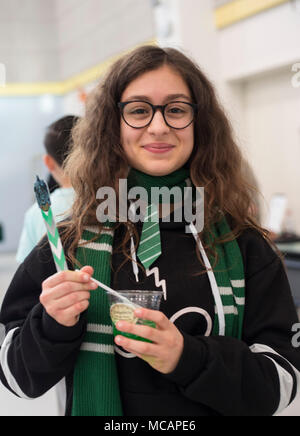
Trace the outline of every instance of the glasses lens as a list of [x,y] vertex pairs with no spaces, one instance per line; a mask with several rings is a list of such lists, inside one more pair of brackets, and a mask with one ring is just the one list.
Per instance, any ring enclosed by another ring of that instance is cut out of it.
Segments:
[[181,102],[172,102],[166,106],[165,111],[165,117],[168,124],[172,127],[179,129],[187,127],[193,121],[194,117],[194,110],[192,106],[187,103]]
[[141,127],[145,127],[150,121],[152,117],[152,113],[153,113],[151,105],[145,102],[140,102],[131,102],[126,105],[123,110],[123,115],[125,120],[130,126],[138,128]]

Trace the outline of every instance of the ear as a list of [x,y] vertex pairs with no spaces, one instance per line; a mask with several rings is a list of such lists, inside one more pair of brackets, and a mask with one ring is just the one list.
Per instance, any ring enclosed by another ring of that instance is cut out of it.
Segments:
[[43,158],[44,163],[50,172],[52,172],[56,169],[57,165],[54,159],[49,155],[44,155]]

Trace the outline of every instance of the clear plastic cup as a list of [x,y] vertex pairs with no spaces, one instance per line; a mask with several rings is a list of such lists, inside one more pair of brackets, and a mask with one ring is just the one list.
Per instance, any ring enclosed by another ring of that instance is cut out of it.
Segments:
[[125,321],[135,323],[133,324],[146,325],[155,328],[156,326],[154,322],[137,318],[134,316],[134,312],[137,308],[142,307],[154,310],[159,310],[163,292],[161,291],[135,290],[123,290],[118,292],[121,296],[126,298],[128,302],[116,296],[108,294],[110,306],[110,316],[112,320],[114,336],[121,335],[129,338],[146,342],[151,342],[150,340],[128,333],[119,331],[116,327],[116,323],[119,321]]

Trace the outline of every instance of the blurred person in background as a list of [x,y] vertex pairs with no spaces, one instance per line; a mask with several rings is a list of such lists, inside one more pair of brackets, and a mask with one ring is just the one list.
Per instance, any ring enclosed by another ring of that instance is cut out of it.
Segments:
[[[71,138],[71,133],[73,128],[79,119],[78,116],[68,115],[52,123],[47,129],[44,141],[45,150],[48,153],[44,156],[43,160],[51,175],[59,187],[51,194],[52,209],[55,217],[58,222],[65,218],[65,214],[72,206],[74,199],[74,192],[69,178],[65,173],[63,167],[64,163],[69,151]],[[29,208],[25,215],[24,223],[16,258],[19,263],[22,263],[24,260],[45,234],[45,225],[40,209],[36,203]]]
[[49,188],[49,192],[52,193],[58,188],[59,188],[59,186],[57,182],[53,177],[51,173],[50,173],[47,178],[47,183]]

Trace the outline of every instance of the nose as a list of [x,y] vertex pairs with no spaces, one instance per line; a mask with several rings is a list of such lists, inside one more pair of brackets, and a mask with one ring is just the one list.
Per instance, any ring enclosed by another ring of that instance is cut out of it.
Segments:
[[153,117],[152,121],[148,127],[148,132],[154,134],[164,134],[169,132],[170,130],[169,126],[167,125],[165,121],[161,110],[156,110],[156,112]]

